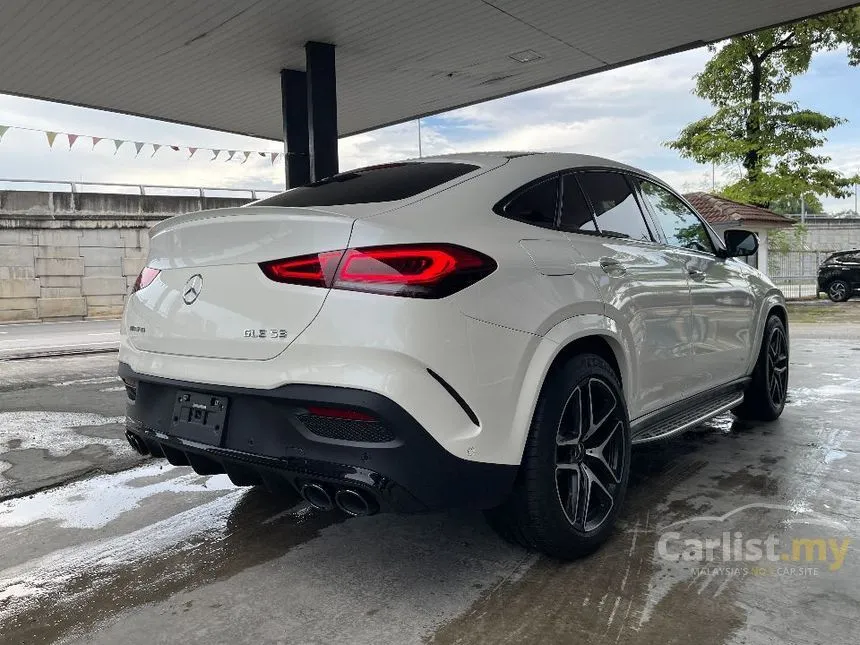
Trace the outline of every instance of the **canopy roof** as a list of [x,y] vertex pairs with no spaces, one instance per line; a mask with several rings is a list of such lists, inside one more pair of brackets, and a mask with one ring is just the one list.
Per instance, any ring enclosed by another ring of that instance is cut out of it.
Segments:
[[93,0],[1,0],[0,11],[0,92],[99,108],[274,139],[283,137],[279,72],[282,68],[305,69],[304,42],[311,40],[336,44],[340,136],[348,135],[604,70],[853,4],[844,0],[441,0],[422,2],[411,0]]

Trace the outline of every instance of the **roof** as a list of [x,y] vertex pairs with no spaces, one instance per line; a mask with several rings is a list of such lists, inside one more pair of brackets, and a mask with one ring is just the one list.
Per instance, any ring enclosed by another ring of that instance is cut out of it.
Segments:
[[795,225],[795,221],[788,217],[763,208],[742,203],[704,192],[694,192],[683,195],[710,224],[715,225],[730,223],[745,224],[749,225],[756,224],[768,227],[787,227]]
[[656,0],[437,0],[419,3],[406,0],[180,0],[169,2],[148,0],[53,2],[26,0],[2,0],[0,12],[0,92],[93,107],[275,139],[282,138],[280,69],[305,69],[304,43],[311,40],[336,44],[339,135],[344,136],[695,47],[727,37],[851,5],[855,0]]

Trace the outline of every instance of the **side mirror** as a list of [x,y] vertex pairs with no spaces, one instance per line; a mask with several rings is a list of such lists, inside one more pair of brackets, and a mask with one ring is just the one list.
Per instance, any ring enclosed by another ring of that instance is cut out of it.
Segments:
[[726,257],[737,257],[754,255],[757,252],[759,244],[757,235],[753,232],[739,229],[730,229],[725,231],[724,236],[726,249],[725,254]]

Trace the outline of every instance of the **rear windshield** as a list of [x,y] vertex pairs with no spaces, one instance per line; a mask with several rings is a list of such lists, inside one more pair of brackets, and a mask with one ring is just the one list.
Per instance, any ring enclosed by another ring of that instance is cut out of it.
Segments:
[[289,207],[321,206],[395,201],[411,197],[478,169],[475,165],[445,162],[412,162],[380,165],[348,171],[283,193],[254,203],[253,205]]

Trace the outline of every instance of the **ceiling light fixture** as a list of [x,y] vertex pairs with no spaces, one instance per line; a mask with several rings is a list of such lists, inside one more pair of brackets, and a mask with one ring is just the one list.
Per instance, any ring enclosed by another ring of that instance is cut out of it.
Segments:
[[530,49],[520,51],[509,55],[509,58],[521,63],[527,63],[544,58],[542,55],[535,51]]

